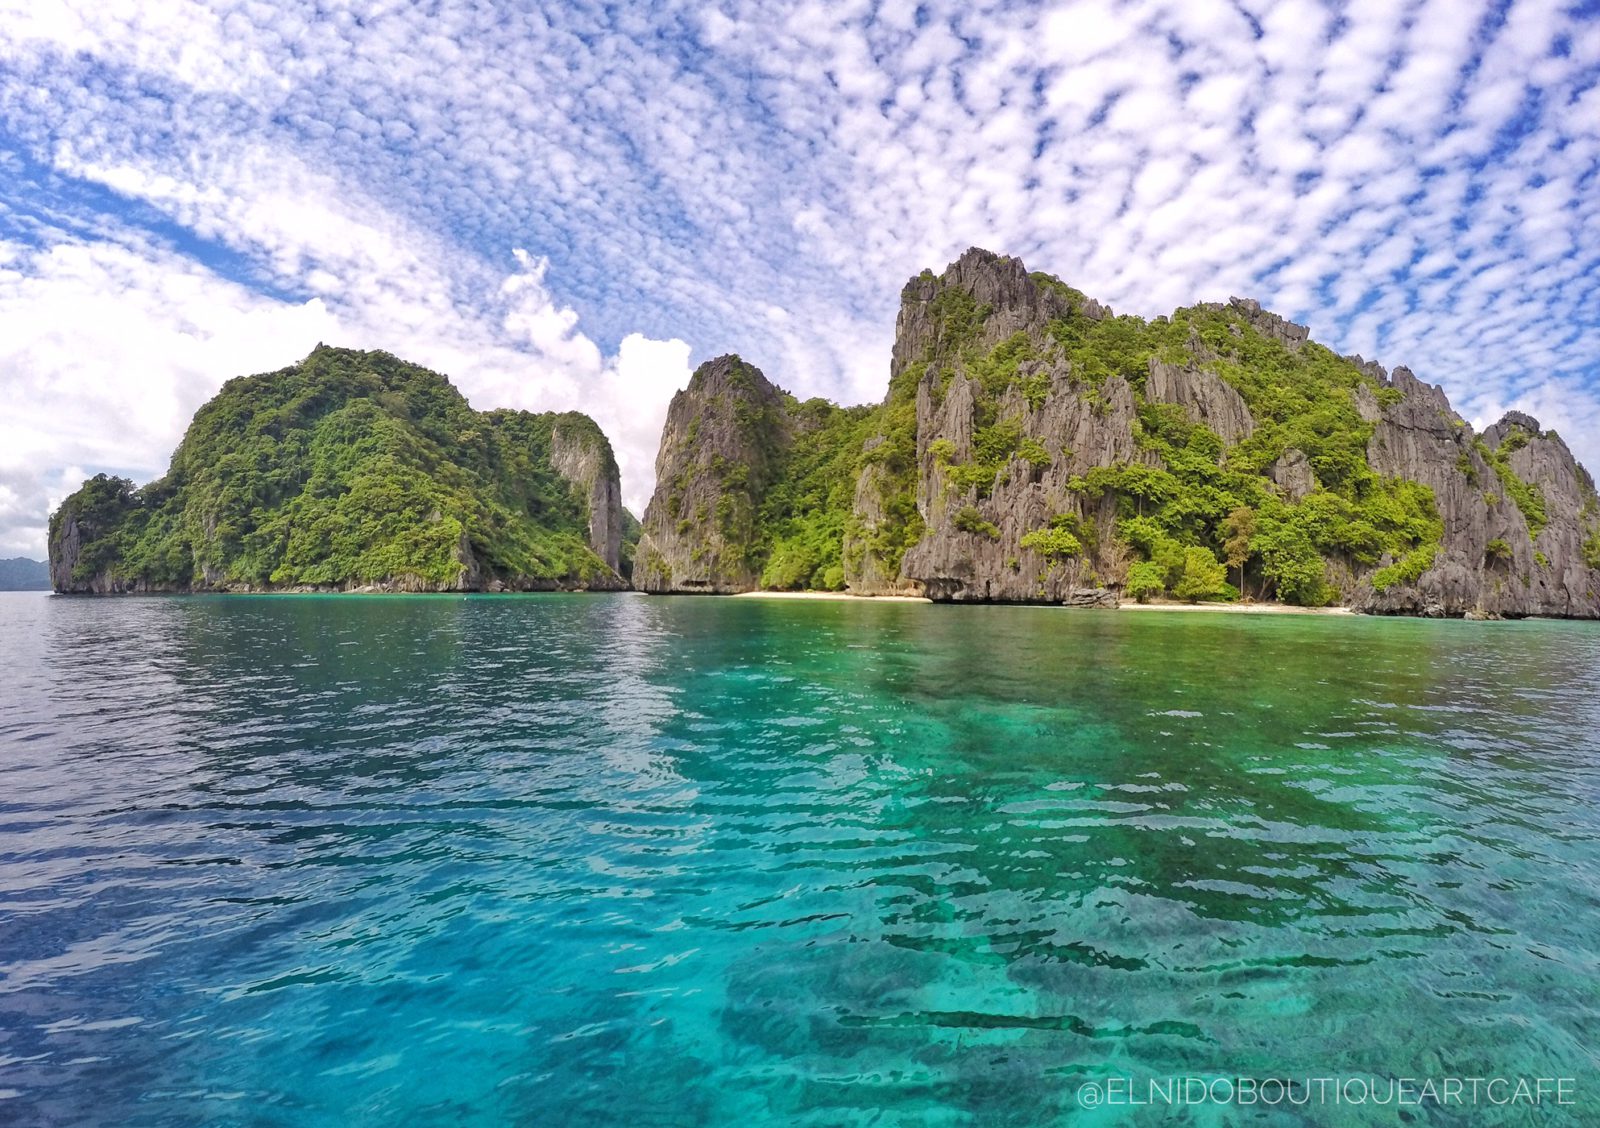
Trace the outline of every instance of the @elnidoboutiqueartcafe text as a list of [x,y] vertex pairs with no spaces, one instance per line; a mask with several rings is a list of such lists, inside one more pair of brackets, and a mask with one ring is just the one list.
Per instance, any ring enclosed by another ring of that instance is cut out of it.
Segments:
[[1215,1104],[1274,1106],[1339,1105],[1478,1107],[1527,1106],[1572,1106],[1576,1100],[1576,1080],[1572,1077],[1471,1076],[1426,1078],[1422,1077],[1308,1076],[1288,1077],[1218,1077],[1184,1076],[1140,1079],[1124,1075],[1083,1082],[1077,1090],[1078,1103],[1084,1107],[1153,1105],[1164,1106]]

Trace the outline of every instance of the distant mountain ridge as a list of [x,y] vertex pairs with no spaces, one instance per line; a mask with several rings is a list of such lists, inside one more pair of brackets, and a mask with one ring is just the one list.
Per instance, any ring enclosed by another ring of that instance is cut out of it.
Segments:
[[232,380],[195,415],[165,477],[144,487],[100,474],[66,499],[50,520],[50,574],[56,591],[76,593],[375,589],[409,591],[623,589],[625,523],[617,465],[609,441],[584,414],[473,410],[446,378],[387,354],[318,346],[303,362],[280,371]]
[[51,585],[48,563],[23,557],[0,559],[0,591],[22,591],[49,590]]
[[1019,260],[972,248],[938,277],[926,270],[903,289],[887,395],[879,405],[849,408],[790,397],[737,355],[706,362],[670,404],[638,551],[634,585],[651,592],[734,592],[759,588],[847,590],[862,595],[920,591],[935,600],[1113,604],[1124,598],[1231,599],[1240,595],[1377,612],[1428,615],[1600,617],[1600,508],[1593,481],[1557,435],[1515,411],[1478,436],[1437,387],[1311,342],[1308,331],[1241,299],[1192,307],[1152,321],[1120,315],[1048,274],[1029,273]]

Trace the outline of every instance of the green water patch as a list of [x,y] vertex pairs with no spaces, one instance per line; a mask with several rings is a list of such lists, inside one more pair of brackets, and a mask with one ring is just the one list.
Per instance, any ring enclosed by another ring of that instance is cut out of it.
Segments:
[[[1080,1084],[1179,1075],[1578,1076],[1580,1104],[1540,1121],[1579,1125],[1593,1118],[1600,810],[1600,642],[1582,623],[1487,624],[843,602],[537,596],[427,599],[299,598],[0,602],[0,630],[17,658],[6,738],[14,796],[0,813],[1,949],[11,1005],[0,1011],[19,1119],[165,1123],[502,1123],[998,1124],[1171,1122],[1168,1109],[1085,1109]],[[1395,1123],[1392,1111],[1343,1107],[1280,1116],[1281,1123]],[[1187,1123],[1237,1123],[1236,1108],[1193,1107]]]

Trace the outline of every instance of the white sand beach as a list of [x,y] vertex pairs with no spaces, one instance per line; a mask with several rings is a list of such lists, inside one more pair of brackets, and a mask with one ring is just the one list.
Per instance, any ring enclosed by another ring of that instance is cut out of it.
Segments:
[[1358,613],[1347,607],[1304,607],[1275,603],[1230,604],[1161,602],[1140,603],[1132,601],[1123,601],[1118,609],[1125,611],[1168,611],[1245,614],[1276,614],[1350,616]]
[[[1139,603],[1125,600],[1117,609],[1125,611],[1166,611],[1211,613],[1349,616],[1358,614],[1347,607],[1309,608],[1276,603],[1233,604],[1162,602]],[[791,591],[761,591],[734,592],[734,598],[752,598],[796,600],[857,601],[932,603],[927,597],[904,595],[859,596],[846,592]],[[1041,606],[1037,605],[1016,604],[1020,606]]]
[[738,598],[758,598],[804,600],[815,600],[931,603],[929,599],[918,596],[896,595],[861,596],[845,592],[787,591],[760,591],[733,593]]

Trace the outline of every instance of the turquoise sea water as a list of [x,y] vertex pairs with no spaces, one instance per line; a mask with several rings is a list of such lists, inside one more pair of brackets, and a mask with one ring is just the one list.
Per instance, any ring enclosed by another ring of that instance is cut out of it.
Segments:
[[[154,1125],[762,1125],[1600,1123],[1600,625],[1266,617],[623,596],[73,599],[0,595],[0,1123]],[[1543,1107],[1083,1105],[1085,1082],[1232,1077],[1573,1077],[1575,1105]]]

